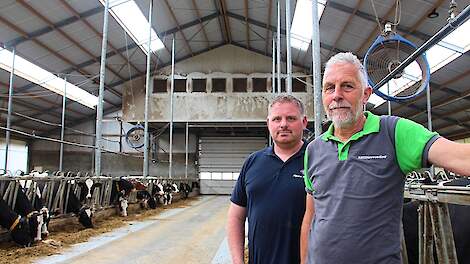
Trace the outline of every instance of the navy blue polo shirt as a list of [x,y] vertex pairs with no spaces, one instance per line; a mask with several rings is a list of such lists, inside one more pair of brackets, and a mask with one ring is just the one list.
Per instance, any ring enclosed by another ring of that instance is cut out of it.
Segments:
[[305,195],[303,177],[303,157],[307,144],[304,144],[297,153],[284,162],[273,152],[273,147],[269,147],[251,154],[244,163],[231,197],[232,202],[247,209],[248,227],[248,233],[249,263],[274,263],[278,264],[287,263],[300,263],[300,231],[305,208]]

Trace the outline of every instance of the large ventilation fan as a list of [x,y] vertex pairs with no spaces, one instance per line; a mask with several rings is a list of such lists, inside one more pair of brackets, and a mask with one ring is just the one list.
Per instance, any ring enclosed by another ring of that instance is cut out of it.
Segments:
[[128,144],[130,146],[137,149],[138,148],[140,148],[144,146],[144,128],[142,125],[138,124],[130,129],[126,134],[126,141]]
[[404,79],[404,70],[398,73],[388,82],[396,82],[399,87],[406,83],[411,83],[409,87],[396,91],[392,90],[388,91],[385,87],[375,87],[375,85],[396,68],[418,48],[412,43],[394,32],[390,32],[385,35],[379,35],[367,52],[364,59],[364,64],[368,77],[368,81],[370,86],[374,87],[374,93],[386,100],[393,101],[404,101],[415,97],[422,93],[428,86],[430,78],[430,71],[428,62],[424,53],[419,56],[409,67],[414,67],[415,71],[419,65],[420,76],[415,82],[408,79]]

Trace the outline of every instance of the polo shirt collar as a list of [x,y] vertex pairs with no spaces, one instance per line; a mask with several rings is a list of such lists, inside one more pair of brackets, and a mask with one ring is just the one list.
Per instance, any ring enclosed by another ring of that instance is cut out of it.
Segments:
[[[365,111],[364,114],[366,116],[366,120],[363,129],[354,134],[348,141],[356,140],[366,135],[379,132],[380,124],[380,117],[368,111]],[[332,140],[340,142],[342,141],[338,138],[334,136],[334,124],[332,123],[329,127],[327,131],[323,134],[322,139],[323,140],[325,141]]]
[[[295,156],[302,155],[303,157],[303,152],[304,154],[306,148],[308,144],[306,141],[303,141],[303,144],[301,148],[298,152],[291,157],[292,158],[297,157]],[[277,157],[277,156],[274,151],[274,146],[270,146],[266,149],[265,153],[271,156],[273,156]]]

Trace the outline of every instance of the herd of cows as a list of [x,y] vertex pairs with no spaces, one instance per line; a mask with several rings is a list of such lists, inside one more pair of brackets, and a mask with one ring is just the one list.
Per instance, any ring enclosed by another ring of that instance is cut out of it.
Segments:
[[[30,246],[36,242],[41,240],[49,234],[48,227],[50,220],[57,215],[70,213],[78,218],[78,222],[86,228],[93,228],[93,215],[95,208],[92,198],[102,195],[107,205],[116,207],[122,216],[127,216],[127,211],[130,194],[134,195],[136,201],[140,204],[141,208],[154,209],[159,205],[167,205],[172,203],[173,195],[177,193],[183,198],[187,198],[193,188],[199,188],[199,184],[196,180],[190,183],[182,181],[178,183],[159,179],[125,178],[109,178],[104,179],[72,177],[61,180],[61,184],[46,184],[48,181],[25,180],[14,177],[7,181],[0,181],[0,212],[0,225],[9,231],[12,240],[21,246]],[[448,204],[457,256],[458,263],[470,263],[470,207],[461,205]],[[418,245],[418,201],[412,201],[404,204],[403,209],[403,227],[409,264],[418,263],[419,254]],[[461,178],[453,181],[456,185],[470,187],[470,183],[468,179]],[[35,175],[36,179],[41,177],[40,173]],[[446,186],[455,185],[446,183]],[[435,255],[434,260],[438,260]]]
[[[62,184],[46,184],[47,181],[32,181],[31,177],[26,180],[15,180],[3,181],[0,199],[0,225],[9,231],[11,239],[20,246],[28,247],[41,240],[49,234],[48,227],[51,219],[61,214],[71,214],[78,218],[78,222],[86,228],[93,228],[93,214],[95,210],[90,198],[100,196],[94,192],[99,192],[109,199],[106,204],[117,207],[121,216],[127,216],[127,211],[130,194],[134,195],[141,208],[154,209],[159,205],[168,205],[172,203],[173,195],[177,193],[183,198],[187,198],[192,189],[199,186],[197,181],[192,182],[190,186],[189,182],[173,182],[165,180],[142,181],[135,178],[110,178],[106,181],[101,180],[95,181],[91,178],[83,179],[71,178],[67,180],[61,180]],[[103,188],[104,183],[110,185],[108,189]],[[47,201],[56,201],[53,204]],[[4,193],[6,188],[8,193]],[[105,196],[105,192],[110,193]]]

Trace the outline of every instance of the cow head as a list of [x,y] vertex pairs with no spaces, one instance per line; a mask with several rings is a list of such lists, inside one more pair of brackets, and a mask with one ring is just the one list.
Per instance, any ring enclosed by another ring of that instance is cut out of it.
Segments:
[[160,183],[157,184],[158,190],[158,195],[163,196],[164,194],[163,187],[164,186]]
[[149,208],[154,209],[157,207],[157,203],[155,198],[154,197],[150,197],[147,203]]
[[177,184],[173,183],[172,185],[171,183],[172,190],[174,193],[178,193],[179,191]]
[[49,235],[48,227],[50,220],[50,214],[48,208],[44,206],[44,207],[40,209],[39,213],[42,214],[43,219],[43,223],[41,227],[41,236],[43,239]]
[[80,208],[78,216],[78,221],[86,228],[93,228],[92,218],[93,216],[93,211],[89,206],[85,205]]
[[41,236],[42,224],[43,226],[44,220],[43,215],[37,211],[32,211],[34,212],[29,213],[26,218],[27,218],[30,230],[30,234],[34,241],[39,241],[42,239]]
[[21,218],[23,217],[19,216],[18,217],[10,228],[10,233],[13,241],[18,244],[24,247],[30,247],[33,242],[34,241],[31,234],[29,224],[26,218]]
[[122,197],[119,197],[119,209],[121,213],[121,217],[122,216],[126,217],[128,215],[127,212],[128,205],[128,201],[124,196],[120,196]]

